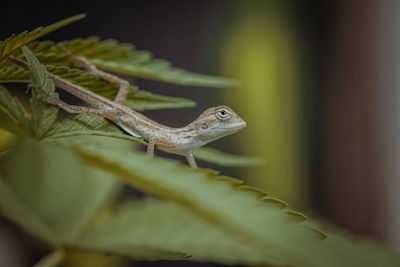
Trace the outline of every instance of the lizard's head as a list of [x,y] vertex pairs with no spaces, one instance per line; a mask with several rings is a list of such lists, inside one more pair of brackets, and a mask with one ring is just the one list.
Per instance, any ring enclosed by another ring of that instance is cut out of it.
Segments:
[[227,106],[221,105],[221,106],[209,108],[202,113],[197,120],[197,126],[200,132],[198,137],[204,142],[209,142],[237,132],[242,129],[246,127],[246,122],[235,113],[231,108]]

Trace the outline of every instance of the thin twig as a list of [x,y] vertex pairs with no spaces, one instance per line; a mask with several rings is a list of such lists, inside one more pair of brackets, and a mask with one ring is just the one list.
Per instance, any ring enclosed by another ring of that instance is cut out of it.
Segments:
[[54,267],[61,263],[65,257],[65,251],[63,248],[59,247],[51,252],[51,253],[47,255],[37,262],[33,267]]

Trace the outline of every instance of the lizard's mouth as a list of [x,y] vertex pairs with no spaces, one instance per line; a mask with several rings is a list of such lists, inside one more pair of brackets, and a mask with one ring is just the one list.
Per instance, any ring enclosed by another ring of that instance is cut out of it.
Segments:
[[233,133],[234,133],[241,130],[241,129],[245,128],[247,124],[246,123],[246,122],[242,120],[242,121],[236,123],[231,125],[231,127],[230,127]]

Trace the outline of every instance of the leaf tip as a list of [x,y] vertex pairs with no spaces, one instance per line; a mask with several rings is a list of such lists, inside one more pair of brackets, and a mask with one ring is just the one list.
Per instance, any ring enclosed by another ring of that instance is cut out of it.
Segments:
[[285,202],[285,201],[272,197],[266,196],[261,199],[263,202],[269,205],[275,206],[275,207],[283,209],[284,208],[288,207],[288,203]]
[[307,225],[302,225],[304,228],[312,232],[312,233],[317,240],[323,240],[327,238],[328,236],[326,234],[319,230],[314,228]]
[[241,186],[244,182],[241,180],[233,178],[226,176],[221,175],[217,176],[211,177],[215,180],[227,182],[231,184],[232,186],[236,187]]
[[241,185],[239,188],[240,191],[245,192],[249,192],[257,195],[258,197],[263,198],[268,194],[263,190],[262,189],[247,185]]
[[301,222],[306,220],[307,218],[306,216],[298,212],[290,210],[288,210],[284,212],[288,215],[289,215],[290,218],[298,222]]

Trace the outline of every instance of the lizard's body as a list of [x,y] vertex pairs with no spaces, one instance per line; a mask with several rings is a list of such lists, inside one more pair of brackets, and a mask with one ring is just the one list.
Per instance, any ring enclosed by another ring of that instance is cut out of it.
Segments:
[[[148,142],[147,153],[152,156],[155,144],[160,149],[168,152],[183,155],[185,156],[192,167],[197,167],[193,154],[193,150],[198,147],[202,146],[209,142],[234,133],[245,127],[246,123],[227,106],[222,106],[210,108],[205,111],[194,121],[185,127],[177,128],[169,127],[156,122],[124,105],[129,87],[128,82],[112,75],[98,70],[91,64],[83,59],[76,59],[89,71],[109,81],[119,83],[121,87],[114,101],[108,99],[85,89],[50,73],[48,75],[54,81],[55,85],[61,88],[89,104],[92,108],[69,105],[56,98],[48,96],[43,96],[44,101],[50,104],[56,105],[70,113],[81,113],[94,114],[108,119],[114,122],[130,135],[144,139]],[[10,56],[9,60],[29,70],[29,64],[20,59]]]

